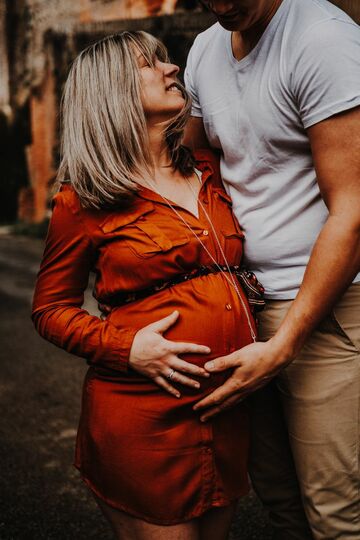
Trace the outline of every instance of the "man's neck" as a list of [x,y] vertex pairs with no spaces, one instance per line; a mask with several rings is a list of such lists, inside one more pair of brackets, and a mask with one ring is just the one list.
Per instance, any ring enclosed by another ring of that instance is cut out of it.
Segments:
[[243,31],[236,31],[232,32],[232,49],[234,57],[239,61],[251,52],[257,44],[280,6],[283,0],[274,0],[262,17],[251,27]]

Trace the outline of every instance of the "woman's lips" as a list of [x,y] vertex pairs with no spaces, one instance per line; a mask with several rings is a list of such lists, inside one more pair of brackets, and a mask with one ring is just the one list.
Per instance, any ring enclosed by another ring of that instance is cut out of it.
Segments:
[[181,87],[175,82],[171,84],[166,88],[167,93],[168,92],[172,92],[180,95],[183,97],[184,97],[184,93]]

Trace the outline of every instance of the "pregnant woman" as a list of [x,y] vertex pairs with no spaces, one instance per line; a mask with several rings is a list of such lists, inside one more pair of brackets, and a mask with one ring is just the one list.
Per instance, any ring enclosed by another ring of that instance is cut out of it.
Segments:
[[[62,127],[62,161],[59,171],[60,189],[54,198],[53,212],[34,298],[33,319],[38,332],[49,341],[87,360],[89,367],[84,383],[81,415],[78,433],[75,464],[112,526],[118,539],[217,540],[226,539],[236,500],[248,491],[247,473],[248,431],[246,407],[242,404],[203,424],[192,406],[224,381],[228,374],[209,375],[202,367],[207,360],[231,353],[255,339],[255,326],[247,300],[235,273],[242,257],[243,234],[232,213],[230,200],[222,188],[216,157],[204,150],[192,155],[180,143],[190,107],[189,98],[176,78],[178,67],[170,63],[163,45],[145,32],[124,32],[101,40],[83,51],[72,66],[64,91]],[[107,312],[101,320],[81,308],[90,272],[96,273],[94,296]]]

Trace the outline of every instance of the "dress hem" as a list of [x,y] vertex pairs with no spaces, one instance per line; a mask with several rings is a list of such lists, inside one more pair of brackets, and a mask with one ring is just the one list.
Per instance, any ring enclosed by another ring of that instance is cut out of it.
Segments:
[[193,512],[184,517],[180,517],[170,520],[164,520],[153,518],[135,511],[125,506],[113,501],[102,495],[89,479],[83,475],[80,467],[75,464],[72,465],[80,472],[81,478],[85,484],[89,487],[91,491],[105,503],[113,508],[124,512],[131,516],[142,520],[152,524],[168,526],[187,522],[202,515],[213,508],[220,508],[229,506],[240,498],[248,494],[251,491],[249,487],[240,491],[235,497],[227,499],[221,499],[214,501],[212,501],[201,509]]

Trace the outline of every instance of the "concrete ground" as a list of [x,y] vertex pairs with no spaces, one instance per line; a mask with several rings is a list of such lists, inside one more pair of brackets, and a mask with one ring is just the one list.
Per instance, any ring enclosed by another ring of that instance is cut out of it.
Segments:
[[[30,318],[30,310],[32,291],[42,251],[42,241],[7,234],[4,230],[0,238],[0,460],[0,540],[73,540],[83,540],[87,539],[110,540],[112,536],[108,527],[72,465],[75,438],[80,406],[81,383],[86,367],[82,360],[69,355],[41,339],[34,331]],[[271,540],[272,534],[266,516],[254,494],[241,500],[231,535],[231,540]],[[91,300],[87,299],[87,308],[92,309]]]

